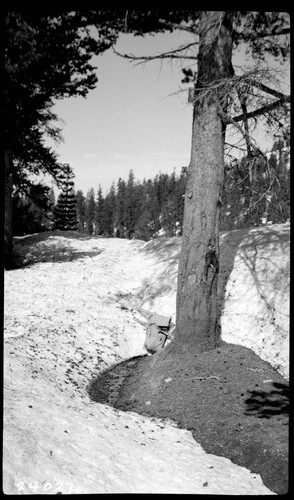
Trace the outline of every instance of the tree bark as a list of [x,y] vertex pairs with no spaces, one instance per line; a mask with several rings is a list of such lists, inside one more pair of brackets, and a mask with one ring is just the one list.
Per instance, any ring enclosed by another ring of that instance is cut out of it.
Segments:
[[189,167],[185,198],[184,225],[178,276],[177,301],[177,312],[175,345],[189,348],[195,351],[203,351],[215,347],[219,342],[217,285],[219,264],[219,215],[224,177],[224,150],[225,126],[219,113],[220,97],[215,90],[203,92],[203,88],[207,89],[213,82],[232,75],[231,57],[232,53],[232,41],[230,31],[230,18],[229,13],[210,11],[201,13],[198,75],[196,87],[196,101],[194,105],[192,137],[191,159]]
[[12,263],[13,241],[12,212],[12,187],[13,189],[12,177],[13,163],[11,150],[5,150],[5,198],[4,221],[4,267],[7,269],[11,267]]

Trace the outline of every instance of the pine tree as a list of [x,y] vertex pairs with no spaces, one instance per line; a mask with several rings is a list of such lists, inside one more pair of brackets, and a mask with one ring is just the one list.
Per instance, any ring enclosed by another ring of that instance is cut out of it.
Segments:
[[109,237],[114,237],[115,233],[115,188],[114,184],[112,184],[109,191],[106,196],[104,201],[103,220],[104,226],[103,230],[103,234],[104,234]]
[[177,229],[177,204],[176,185],[176,181],[175,170],[173,173],[165,179],[165,198],[163,203],[162,212],[162,225],[165,232],[166,236],[175,236]]
[[76,194],[76,203],[77,215],[78,231],[82,233],[84,233],[86,229],[85,218],[85,213],[86,209],[85,198],[83,194],[82,190],[78,190]]
[[95,234],[100,236],[103,235],[105,226],[104,217],[104,205],[105,201],[103,195],[101,185],[99,185],[99,188],[97,193],[97,197],[95,213]]
[[151,239],[156,233],[156,229],[154,215],[154,211],[158,204],[154,188],[152,179],[148,179],[147,182],[144,178],[142,189],[142,200],[140,214],[137,225],[140,229],[140,233],[137,237],[142,239],[147,240]]
[[126,185],[125,181],[119,178],[117,185],[116,198],[116,237],[122,238],[126,237],[125,217],[126,213],[125,214],[126,200]]
[[135,216],[136,208],[135,185],[135,177],[133,171],[134,170],[130,170],[128,179],[126,187],[126,193],[125,216],[125,220],[126,234],[129,239],[133,238],[136,223]]
[[85,205],[85,228],[87,233],[91,235],[94,234],[95,228],[95,198],[94,189],[92,188],[90,189],[89,189],[86,196]]
[[289,143],[280,138],[274,143],[269,160],[269,171],[271,174],[272,179],[271,179],[273,186],[271,191],[266,198],[267,204],[267,221],[271,221],[273,223],[284,223],[289,219],[290,215],[290,150]]
[[52,186],[49,191],[49,201],[51,210],[53,211],[54,207],[56,203],[56,200],[54,190]]
[[289,217],[290,184],[289,179],[289,169],[284,161],[288,161],[289,148],[282,141],[280,145],[277,141],[273,146],[271,153],[267,154],[266,161],[257,157],[255,159],[244,157],[225,166],[225,178],[222,199],[222,204],[220,222],[220,229],[223,231],[248,227],[258,226],[263,223],[278,223],[285,222]]
[[[112,16],[111,11],[106,11],[104,15],[97,11],[57,11],[48,9],[47,13],[31,9],[19,11],[7,9],[5,13],[5,55],[4,104],[5,126],[3,143],[5,147],[5,188],[4,255],[6,268],[12,264],[12,197],[15,186],[15,162],[17,161],[22,173],[27,173],[27,179],[30,180],[30,173],[39,174],[47,173],[55,178],[59,168],[56,153],[49,147],[45,147],[45,135],[55,139],[61,139],[61,131],[55,124],[57,117],[52,108],[56,100],[71,96],[86,96],[89,90],[94,88],[97,81],[96,67],[91,64],[92,54],[98,54],[109,48],[119,35],[103,23]],[[97,29],[90,29],[94,24]]]
[[154,181],[149,180],[148,183],[148,189],[147,193],[150,213],[151,213],[151,218],[152,236],[156,235],[161,228],[160,223],[160,207],[157,188],[158,180],[158,175],[152,180]]
[[149,241],[152,237],[152,233],[151,216],[150,211],[147,206],[142,210],[142,211],[139,216],[136,223],[134,231],[134,236],[136,239],[140,239],[145,241]]
[[47,213],[48,218],[50,222],[49,225],[48,229],[51,229],[51,231],[54,227],[54,211],[56,204],[56,200],[54,190],[52,186],[49,191],[49,196],[48,194],[49,202],[49,209]]
[[160,173],[159,176],[157,188],[157,193],[160,209],[161,215],[163,211],[166,204],[167,204],[169,191],[168,186],[168,176],[169,175]]
[[55,228],[63,230],[75,230],[77,227],[76,200],[74,188],[74,182],[72,179],[74,178],[74,174],[69,165],[70,164],[64,164],[61,172],[58,176],[58,181],[62,187],[62,191],[58,197],[57,204],[54,209],[55,223]]
[[15,193],[12,200],[13,232],[14,235],[21,235],[45,231],[52,229],[52,199],[50,199],[50,194],[49,187],[41,184],[32,185],[25,193],[18,189]]

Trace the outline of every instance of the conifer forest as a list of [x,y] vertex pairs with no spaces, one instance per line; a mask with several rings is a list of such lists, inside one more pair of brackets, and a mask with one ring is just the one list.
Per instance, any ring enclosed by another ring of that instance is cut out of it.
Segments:
[[[74,230],[85,234],[104,237],[135,238],[147,241],[156,236],[181,236],[182,232],[185,189],[186,181],[186,168],[182,167],[180,173],[176,174],[175,169],[171,174],[159,173],[155,178],[141,181],[136,180],[134,171],[130,170],[128,179],[119,178],[117,184],[113,183],[108,191],[104,194],[97,178],[98,189],[90,188],[86,194],[74,184],[74,174],[69,165],[65,164],[60,174],[59,185],[59,193],[56,198],[53,188],[39,184],[29,192],[22,193],[21,182],[13,197],[13,221],[14,235],[22,235],[40,231],[60,229],[65,230]],[[263,224],[284,222],[289,218],[290,204],[290,168],[289,145],[278,139],[273,145],[272,150],[263,160],[259,158],[248,167],[246,157],[226,163],[220,222],[220,231],[225,231],[257,226]]]

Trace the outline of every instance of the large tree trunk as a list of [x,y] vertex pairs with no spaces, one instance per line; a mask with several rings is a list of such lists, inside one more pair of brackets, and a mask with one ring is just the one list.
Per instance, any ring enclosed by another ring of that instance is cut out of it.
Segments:
[[215,87],[210,91],[203,90],[208,86],[230,76],[232,72],[231,58],[232,52],[232,44],[229,13],[209,11],[201,13],[198,75],[196,89],[196,100],[194,104],[191,159],[189,167],[185,199],[183,238],[179,266],[177,297],[177,330],[175,340],[176,345],[199,351],[207,350],[216,346],[219,340],[217,287],[219,260],[219,215],[224,175],[224,143],[225,127],[219,114],[220,93]]
[[5,150],[5,198],[4,221],[4,266],[6,269],[11,267],[12,263],[13,237],[12,218],[12,171],[13,167],[12,154],[11,150]]

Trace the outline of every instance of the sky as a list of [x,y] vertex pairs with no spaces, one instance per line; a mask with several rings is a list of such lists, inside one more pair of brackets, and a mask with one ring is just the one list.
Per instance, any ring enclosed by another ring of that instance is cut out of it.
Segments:
[[[170,174],[174,169],[178,175],[182,167],[189,164],[190,158],[193,106],[188,103],[187,86],[180,83],[183,76],[181,68],[186,66],[184,61],[157,60],[142,64],[137,64],[121,58],[110,49],[92,60],[97,69],[98,82],[95,89],[90,91],[86,98],[74,97],[61,100],[56,103],[53,110],[61,120],[60,125],[64,142],[52,145],[62,163],[69,163],[75,174],[75,190],[81,189],[85,195],[91,187],[96,193],[100,185],[105,195],[113,182],[116,186],[119,177],[127,181],[131,168],[137,181],[154,177],[161,172]],[[171,34],[167,33],[152,36],[138,37],[128,34],[121,35],[115,47],[118,52],[139,55],[155,55],[193,41],[193,35],[187,32],[178,31]],[[240,61],[244,59],[244,54],[238,54]]]
[[[62,163],[69,163],[75,174],[75,188],[82,190],[85,195],[92,186],[96,192],[100,184],[104,193],[108,190],[113,182],[117,184],[119,177],[126,180],[132,168],[136,180],[152,178],[159,173],[172,173],[173,169],[179,174],[182,166],[188,165],[190,158],[192,119],[192,105],[187,103],[187,92],[179,92],[183,75],[179,64],[175,63],[153,61],[146,64],[136,65],[118,56],[111,49],[92,59],[97,69],[98,82],[96,88],[88,93],[87,97],[69,98],[57,102],[53,110],[63,121],[60,125],[64,142],[53,147]],[[188,33],[177,33],[152,36],[141,38],[123,34],[116,46],[117,51],[142,55],[156,54],[193,40],[192,35]]]

